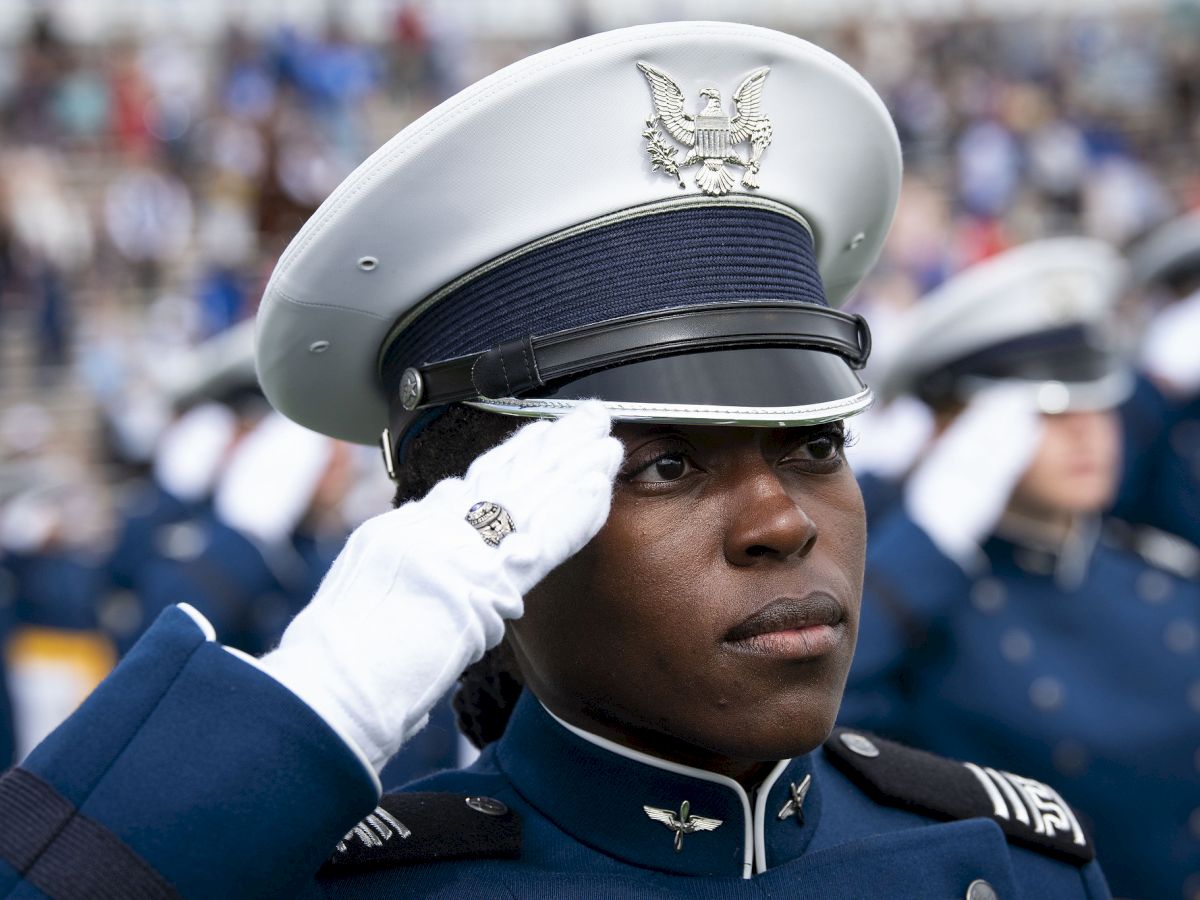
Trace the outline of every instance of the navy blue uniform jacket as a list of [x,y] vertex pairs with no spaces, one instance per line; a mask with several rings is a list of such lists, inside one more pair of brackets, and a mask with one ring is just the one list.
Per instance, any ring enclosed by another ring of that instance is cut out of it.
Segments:
[[[971,883],[985,879],[1000,897],[1101,898],[1109,896],[1097,864],[1073,862],[1007,840],[996,821],[985,817],[946,821],[873,799],[828,749],[781,764],[756,797],[749,797],[726,779],[608,749],[565,728],[526,695],[504,737],[467,770],[438,774],[383,800],[409,835],[388,827],[381,865],[367,868],[325,861],[369,836],[350,831],[380,802],[373,779],[337,735],[301,701],[258,669],[207,639],[187,613],[169,609],[83,707],[0,783],[0,897],[236,898],[409,896],[556,898],[566,896],[643,897],[964,897]],[[721,821],[715,829],[684,834],[677,852],[675,830],[646,814],[645,806],[679,813],[686,799],[692,816]],[[780,818],[792,790],[807,774],[813,777],[801,814]]]

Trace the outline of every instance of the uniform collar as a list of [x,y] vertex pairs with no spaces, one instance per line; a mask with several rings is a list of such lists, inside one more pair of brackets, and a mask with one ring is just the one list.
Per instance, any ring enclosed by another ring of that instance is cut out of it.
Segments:
[[[749,796],[736,781],[721,775],[659,759],[593,735],[555,718],[527,690],[521,697],[497,749],[499,762],[518,792],[551,821],[583,843],[629,863],[675,874],[745,878],[803,854],[820,818],[821,798],[820,785],[810,780],[799,818],[793,814],[778,818],[793,794],[813,772],[809,756],[779,762],[755,794]],[[671,814],[678,823],[683,802],[688,802],[688,817],[721,821],[715,828],[683,834],[679,852],[675,848],[677,828],[651,817],[645,807]]]
[[1010,516],[1002,520],[985,549],[994,569],[1011,565],[1028,575],[1052,577],[1056,584],[1064,590],[1076,590],[1084,581],[1101,532],[1100,518],[1092,516],[1077,516],[1065,537],[1053,541],[1028,523]]

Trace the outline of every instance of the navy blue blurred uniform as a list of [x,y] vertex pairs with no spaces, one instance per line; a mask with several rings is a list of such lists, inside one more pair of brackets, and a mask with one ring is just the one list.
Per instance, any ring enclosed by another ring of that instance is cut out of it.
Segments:
[[901,502],[903,495],[903,481],[887,478],[877,473],[869,471],[855,474],[862,496],[868,527],[872,527]]
[[1143,524],[1172,533],[1200,546],[1200,396],[1185,402],[1168,400],[1146,377],[1139,377],[1133,394],[1120,409],[1124,436],[1124,461],[1121,484],[1112,511],[1115,516],[1134,524]]
[[134,585],[149,622],[168,606],[178,602],[189,602],[212,622],[223,642],[250,653],[262,653],[274,646],[287,623],[312,596],[341,545],[300,535],[281,547],[263,547],[222,522],[210,510],[202,514],[156,528],[156,555],[144,561],[136,576]]
[[[311,599],[343,542],[319,538],[298,531],[288,544],[277,548],[263,548],[210,513],[156,528],[158,553],[142,563],[135,585],[146,622],[177,602],[188,602],[212,622],[221,642],[252,654],[262,654],[274,648],[287,623]],[[432,711],[429,725],[412,740],[404,755],[398,756],[381,775],[385,784],[398,784],[457,764],[457,731],[448,701]]]
[[988,568],[973,579],[940,553],[919,528],[897,511],[872,531],[858,648],[839,722],[880,732],[951,756],[1004,766],[1054,784],[1090,824],[1114,894],[1141,897],[1195,896],[1200,865],[1200,653],[1200,584],[1172,575],[1095,533],[1063,553],[996,536],[984,545]]
[[131,589],[136,586],[137,576],[146,561],[159,555],[157,536],[160,528],[195,516],[205,508],[206,504],[185,502],[162,487],[154,479],[146,479],[137,485],[128,503],[121,509],[117,535],[106,565],[112,581],[117,588]]
[[[272,678],[208,640],[185,612],[169,609],[79,712],[0,783],[0,891],[13,896],[99,896],[115,884],[136,897],[355,897],[372,896],[511,897],[614,896],[862,898],[880,892],[903,897],[1109,897],[1101,875],[1066,810],[1036,786],[1015,778],[1021,797],[999,815],[969,767],[856,735],[837,734],[823,749],[780,765],[752,801],[729,779],[650,759],[573,733],[552,719],[530,695],[523,697],[503,738],[467,770],[439,775],[379,800],[365,767],[320,718]],[[709,822],[677,836],[674,821]],[[797,812],[794,793],[811,776]]]
[[4,650],[15,622],[16,584],[15,577],[0,559],[0,771],[7,768],[14,760],[16,749],[16,742],[11,702],[9,695],[6,673],[6,664]]
[[103,583],[101,568],[93,561],[80,554],[69,551],[50,549],[32,553],[7,552],[4,564],[15,580],[16,590],[15,614],[17,621],[23,624],[70,630],[93,631],[97,629],[96,609]]
[[101,623],[122,654],[128,650],[160,610],[149,610],[138,592],[143,573],[170,548],[163,545],[178,526],[204,514],[209,506],[208,501],[186,502],[163,487],[155,479],[147,478],[138,483],[120,510],[115,539],[103,567],[108,581],[102,603]]

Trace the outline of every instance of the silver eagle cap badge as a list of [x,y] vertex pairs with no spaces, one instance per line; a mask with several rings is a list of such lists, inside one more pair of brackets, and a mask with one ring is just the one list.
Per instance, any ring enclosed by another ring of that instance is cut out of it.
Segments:
[[[737,166],[744,169],[740,185],[751,189],[759,187],[758,174],[762,155],[772,142],[772,121],[762,112],[762,94],[769,67],[761,67],[745,77],[732,96],[737,112],[731,117],[725,112],[719,91],[711,86],[700,91],[700,97],[708,103],[697,116],[686,112],[684,94],[674,80],[664,72],[644,62],[637,62],[638,69],[646,76],[653,98],[655,114],[646,119],[646,129],[642,132],[653,169],[675,178],[681,189],[686,187],[680,169],[697,166],[696,183],[703,192],[715,196],[727,194],[738,182],[726,166]],[[750,156],[744,159],[732,149],[744,141],[750,142]],[[678,148],[670,143],[660,129],[660,124],[671,138],[688,149],[680,160]]]
[[705,831],[713,831],[722,824],[722,820],[699,816],[690,816],[690,802],[685,800],[682,803],[678,814],[668,810],[645,805],[643,808],[648,818],[661,823],[675,832],[674,848],[679,853],[682,849],[684,835]]

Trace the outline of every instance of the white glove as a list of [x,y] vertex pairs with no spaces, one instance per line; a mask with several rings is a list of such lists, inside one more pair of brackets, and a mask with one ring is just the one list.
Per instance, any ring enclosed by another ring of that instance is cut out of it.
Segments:
[[1200,353],[1196,350],[1200,341],[1200,291],[1185,299],[1170,305],[1157,314],[1150,323],[1142,339],[1141,358],[1143,366],[1161,384],[1173,393],[1189,396],[1200,390]]
[[1041,443],[1044,422],[1027,387],[1009,383],[979,392],[937,441],[909,479],[905,489],[905,506],[909,515],[943,553],[965,569],[971,569],[979,557],[981,543],[989,536],[1006,508],[1016,484],[1029,467]]
[[[377,772],[427,720],[429,711],[468,665],[502,640],[505,620],[523,615],[523,596],[553,569],[581,549],[602,528],[609,511],[613,481],[623,456],[622,444],[610,436],[610,415],[599,402],[588,402],[557,422],[542,421],[523,427],[509,440],[476,459],[464,477],[442,481],[424,498],[368,520],[353,533],[312,600],[287,628],[278,649],[263,657],[259,666],[293,691],[362,752]],[[510,513],[516,530],[491,547],[465,518],[469,509],[480,500],[497,503]]]

